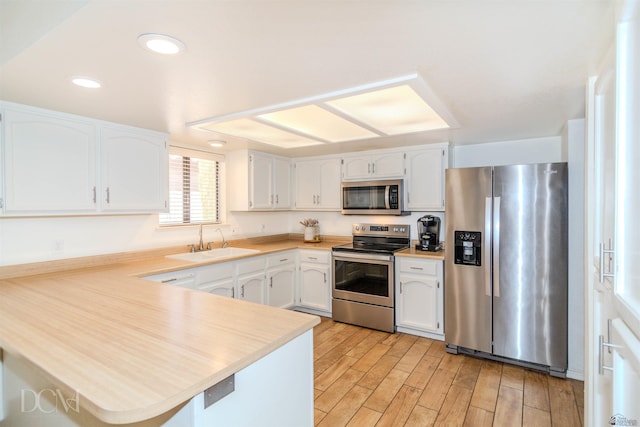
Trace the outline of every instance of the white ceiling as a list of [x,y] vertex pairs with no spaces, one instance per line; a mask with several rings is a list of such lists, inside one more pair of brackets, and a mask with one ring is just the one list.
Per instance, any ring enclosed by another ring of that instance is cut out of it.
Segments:
[[[566,120],[584,116],[586,78],[595,71],[613,38],[613,10],[611,1],[581,0],[394,0],[382,1],[248,0],[244,1],[200,0],[0,0],[0,99],[87,116],[171,133],[172,141],[205,146],[208,139],[220,139],[220,135],[185,127],[186,123],[312,96],[418,72],[461,125],[456,129],[290,150],[229,138],[225,150],[249,147],[291,156],[311,155],[447,141],[458,145],[559,135]],[[136,36],[151,32],[168,34],[185,42],[188,51],[173,57],[160,57],[139,47]],[[93,91],[72,86],[68,78],[74,75],[92,76],[104,83],[104,87]]]

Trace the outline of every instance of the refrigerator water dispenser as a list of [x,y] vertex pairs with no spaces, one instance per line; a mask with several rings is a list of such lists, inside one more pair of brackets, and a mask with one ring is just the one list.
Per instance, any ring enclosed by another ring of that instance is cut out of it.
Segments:
[[481,266],[481,232],[461,231],[454,231],[455,240],[454,244],[455,248],[455,258],[454,263],[466,265]]

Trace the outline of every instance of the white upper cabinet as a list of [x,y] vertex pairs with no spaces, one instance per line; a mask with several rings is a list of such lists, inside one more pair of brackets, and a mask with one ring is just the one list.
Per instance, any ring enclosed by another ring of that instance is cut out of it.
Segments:
[[4,136],[4,164],[5,198],[4,209],[6,213],[20,214],[37,213],[93,212],[96,208],[96,126],[89,122],[76,121],[56,116],[9,109],[5,108],[3,116]]
[[162,211],[168,207],[168,164],[168,150],[164,135],[147,132],[134,131],[116,127],[104,127],[101,131],[101,141],[103,165],[102,170],[102,209],[106,211],[137,212]]
[[285,210],[291,208],[291,164],[289,159],[255,151],[240,150],[231,152],[226,156],[228,182],[229,186],[227,193],[228,201],[230,210],[237,211],[262,210]]
[[444,210],[445,206],[444,195],[444,172],[448,164],[448,153],[446,148],[438,146],[434,148],[429,148],[406,152],[405,207],[406,211],[435,211]]
[[157,212],[166,209],[168,190],[167,166],[168,158],[165,134],[124,126],[115,125],[92,119],[15,104],[2,103],[4,137],[2,141],[4,152],[3,164],[5,193],[4,213],[18,215],[52,215],[138,212],[138,213]]
[[324,158],[326,159],[308,160],[300,160],[295,163],[295,179],[294,183],[295,187],[295,208],[309,210],[340,210],[340,204],[341,160],[338,158]]
[[366,152],[343,157],[342,176],[342,180],[378,179],[401,178],[404,176],[404,156],[402,152],[395,151],[386,153],[371,154]]

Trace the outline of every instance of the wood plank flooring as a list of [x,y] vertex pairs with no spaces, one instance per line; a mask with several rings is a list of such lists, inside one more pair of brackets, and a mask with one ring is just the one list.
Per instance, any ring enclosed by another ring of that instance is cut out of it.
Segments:
[[558,379],[545,374],[502,363],[446,353],[442,342],[400,333],[391,334],[336,322],[323,317],[321,322],[314,330],[315,387],[315,425],[322,427],[353,426],[441,426],[583,426],[583,383],[579,381]]

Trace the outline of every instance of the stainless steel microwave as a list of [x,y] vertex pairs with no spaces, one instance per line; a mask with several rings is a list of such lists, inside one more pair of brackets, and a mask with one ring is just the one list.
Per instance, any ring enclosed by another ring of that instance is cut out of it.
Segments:
[[404,212],[403,193],[403,180],[381,180],[378,181],[343,182],[341,186],[342,214],[371,215],[406,215],[411,212]]

